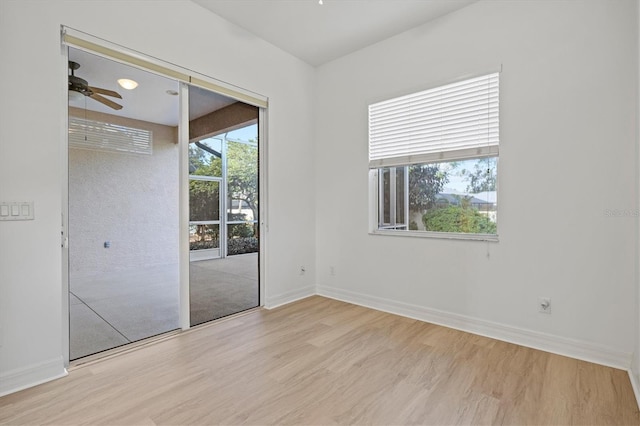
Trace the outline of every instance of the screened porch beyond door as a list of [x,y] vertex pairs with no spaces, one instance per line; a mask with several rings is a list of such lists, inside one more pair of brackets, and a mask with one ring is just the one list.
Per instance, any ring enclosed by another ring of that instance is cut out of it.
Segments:
[[[70,295],[71,337],[70,360],[75,359],[130,343],[147,337],[174,330],[179,328],[179,309],[177,296],[178,292],[178,265],[161,265],[152,267],[143,267],[132,270],[81,276],[75,277]],[[190,275],[191,289],[190,293],[192,324],[197,324],[258,306],[258,283],[257,252],[218,259],[191,262]]]

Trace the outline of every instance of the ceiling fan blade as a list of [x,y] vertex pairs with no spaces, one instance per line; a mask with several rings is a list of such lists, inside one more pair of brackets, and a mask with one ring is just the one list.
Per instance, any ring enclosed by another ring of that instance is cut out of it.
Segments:
[[122,96],[118,93],[114,91],[101,88],[100,88],[89,86],[89,89],[93,92],[99,94],[105,95],[122,99]]
[[94,93],[94,94],[90,95],[91,98],[99,102],[100,102],[109,107],[116,110],[119,110],[123,108],[122,106],[100,95]]

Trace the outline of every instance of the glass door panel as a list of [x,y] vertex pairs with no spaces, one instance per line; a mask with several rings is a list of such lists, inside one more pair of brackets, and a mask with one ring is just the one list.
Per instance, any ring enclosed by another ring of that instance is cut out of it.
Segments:
[[227,256],[258,252],[258,191],[257,166],[258,162],[257,125],[251,125],[232,133],[226,136],[227,182]]
[[[69,48],[70,85],[68,110],[69,234],[69,359],[74,360],[179,328],[180,293],[179,268],[179,148],[175,127],[178,123],[178,98],[171,96],[151,102],[148,93],[180,89],[176,81],[73,48]],[[87,80],[91,86],[118,93],[106,104],[80,90]],[[125,75],[144,84],[135,91],[123,90],[115,81]]]
[[190,245],[189,289],[190,295],[190,322],[192,326],[248,309],[259,306],[258,230],[258,109],[203,89],[189,86],[189,117]]
[[189,227],[190,261],[212,259],[221,257],[220,244],[220,187],[221,181],[214,178],[194,176],[190,178],[189,187],[189,194],[190,217]]
[[189,190],[190,196],[190,222],[203,221],[219,221],[220,211],[220,182],[215,180],[192,178],[190,181],[190,186]]

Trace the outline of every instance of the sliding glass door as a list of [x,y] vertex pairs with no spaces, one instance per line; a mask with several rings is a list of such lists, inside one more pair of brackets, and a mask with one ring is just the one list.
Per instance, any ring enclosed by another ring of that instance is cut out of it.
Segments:
[[[69,352],[64,354],[66,362],[177,329],[184,329],[260,305],[260,225],[259,162],[260,147],[259,118],[264,116],[266,98],[138,53],[63,27],[63,44],[67,45],[69,102],[68,107],[68,189],[62,195],[66,208],[62,226],[63,271],[69,296]],[[136,81],[139,85],[119,86],[116,82],[123,78]]]

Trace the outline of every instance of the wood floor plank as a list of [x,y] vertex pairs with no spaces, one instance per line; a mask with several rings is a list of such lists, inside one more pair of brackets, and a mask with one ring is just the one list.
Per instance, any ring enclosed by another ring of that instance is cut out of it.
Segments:
[[324,298],[315,296],[272,310],[257,310],[205,326],[101,360],[71,369],[70,376],[0,398],[0,424],[111,425],[312,424],[335,425],[351,424],[524,425],[568,424],[579,425],[640,425],[638,407],[626,372]]

